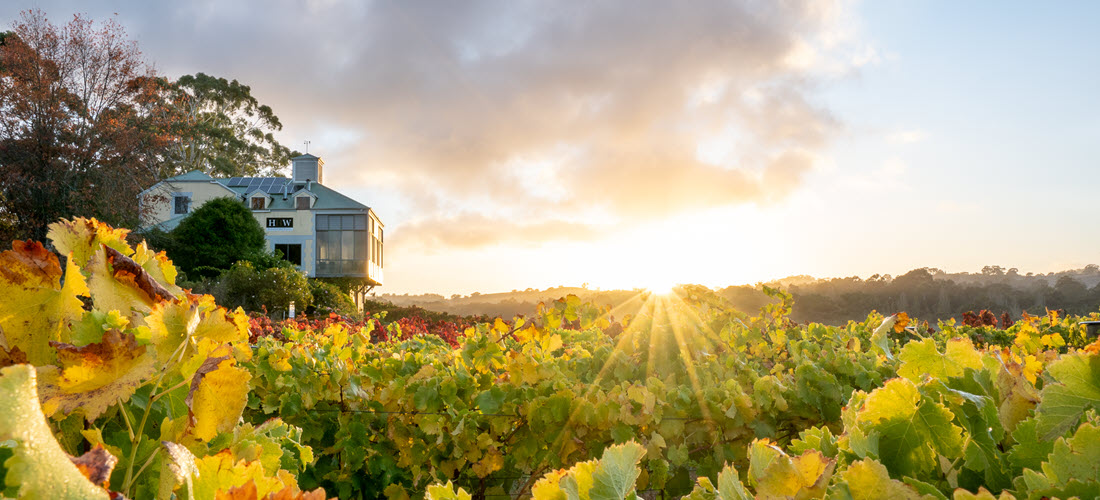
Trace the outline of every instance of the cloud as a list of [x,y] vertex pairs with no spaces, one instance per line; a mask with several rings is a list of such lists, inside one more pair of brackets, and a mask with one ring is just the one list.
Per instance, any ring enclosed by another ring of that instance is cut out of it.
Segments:
[[603,235],[604,230],[590,225],[560,220],[552,220],[536,222],[508,221],[477,214],[464,214],[445,218],[433,218],[408,224],[402,227],[400,237],[396,236],[390,239],[399,242],[399,248],[414,248],[426,253],[434,253],[447,248],[459,248],[470,249],[503,244],[523,246],[533,246],[548,240],[587,241],[593,240]]
[[887,136],[887,141],[892,144],[911,144],[921,142],[927,138],[927,134],[925,131],[917,129],[911,129],[892,133]]
[[[240,79],[279,114],[295,147],[308,137],[312,151],[326,158],[327,179],[399,193],[403,200],[424,200],[408,210],[418,222],[399,229],[406,237],[455,246],[494,241],[488,237],[467,238],[452,227],[453,220],[516,229],[510,220],[525,220],[516,233],[540,241],[586,235],[585,225],[560,221],[594,219],[623,223],[718,206],[779,201],[799,185],[841,124],[813,99],[820,78],[814,72],[830,51],[845,51],[844,3],[829,1],[760,2],[752,0],[558,2],[548,1],[397,2],[255,0],[226,3],[212,0],[169,4],[134,2],[128,7],[110,6],[167,74],[203,72]],[[717,162],[699,156],[698,145],[719,130],[732,130],[736,139]],[[66,6],[74,10],[93,8],[82,3],[61,2],[47,9],[60,19]],[[477,220],[453,213],[492,214]],[[856,43],[857,56],[871,49]]]

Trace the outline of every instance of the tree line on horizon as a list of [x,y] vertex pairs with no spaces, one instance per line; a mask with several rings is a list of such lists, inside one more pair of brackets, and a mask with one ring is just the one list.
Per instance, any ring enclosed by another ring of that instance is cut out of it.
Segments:
[[[754,313],[774,300],[762,291],[764,286],[779,287],[793,294],[794,304],[791,319],[800,323],[813,322],[834,325],[863,320],[872,310],[887,314],[904,311],[913,317],[935,324],[938,320],[962,320],[965,314],[989,310],[998,321],[1005,315],[1015,321],[1025,312],[1034,315],[1044,315],[1048,309],[1083,315],[1100,311],[1100,266],[1089,265],[1083,268],[1043,274],[1020,274],[1016,268],[1006,269],[1000,266],[985,266],[980,273],[950,273],[934,268],[915,269],[896,277],[877,274],[865,279],[858,277],[819,279],[808,276],[795,276],[756,285],[730,286],[713,291],[737,309],[747,313]],[[436,311],[465,316],[487,315],[508,317],[534,314],[538,304],[570,293],[597,304],[615,306],[628,305],[617,310],[617,315],[636,314],[641,303],[629,304],[642,290],[591,290],[581,287],[556,287],[541,291],[532,289],[492,294],[453,295],[449,298],[436,294],[409,295],[379,294],[377,300],[400,306],[417,306]]]

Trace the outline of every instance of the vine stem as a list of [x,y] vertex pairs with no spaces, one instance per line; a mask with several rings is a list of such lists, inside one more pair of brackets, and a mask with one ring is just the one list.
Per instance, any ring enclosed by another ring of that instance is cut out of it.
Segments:
[[[140,442],[154,402],[161,396],[171,391],[167,390],[154,396],[160,388],[168,371],[182,360],[187,351],[188,343],[193,332],[193,328],[189,328],[188,334],[179,347],[173,352],[168,361],[160,371],[155,384],[150,393],[150,398],[146,405],[142,418],[136,432],[131,431],[131,451],[122,490],[125,496],[130,497],[132,492],[130,490],[137,476],[141,474],[150,462],[143,465],[134,475],[134,465],[136,461]],[[149,460],[156,456],[159,450],[152,454]],[[120,408],[126,413],[120,399]]]

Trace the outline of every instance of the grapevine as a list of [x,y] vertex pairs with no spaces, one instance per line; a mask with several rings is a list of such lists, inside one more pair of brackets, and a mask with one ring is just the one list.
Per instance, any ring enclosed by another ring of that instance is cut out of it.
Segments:
[[410,314],[389,321],[382,312],[354,318],[335,315],[274,321],[265,316],[220,308],[209,296],[194,295],[175,286],[175,268],[165,256],[126,242],[126,230],[76,218],[51,225],[50,239],[64,261],[37,242],[17,242],[0,256],[0,475],[6,479],[2,497],[55,498],[393,498],[633,498],[656,495],[693,498],[1093,498],[1100,494],[1100,415],[1100,345],[1078,322],[1100,316],[1069,317],[1056,310],[1015,320],[986,311],[932,326],[901,313],[835,326],[791,322],[792,298],[782,290],[766,289],[776,300],[754,315],[737,311],[704,287],[682,287],[670,298],[639,293],[637,315],[614,319],[614,308],[586,303],[572,295],[541,305],[533,317],[462,319]]

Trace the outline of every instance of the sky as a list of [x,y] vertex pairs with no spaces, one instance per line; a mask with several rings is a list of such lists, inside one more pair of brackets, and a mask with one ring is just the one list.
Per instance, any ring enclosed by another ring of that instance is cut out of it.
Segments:
[[721,286],[747,284],[793,275],[828,277],[895,275],[920,267],[976,272],[987,264],[1045,273],[1100,263],[1099,196],[1100,94],[1100,2],[807,1],[699,0],[393,2],[249,0],[188,2],[17,0],[0,5],[0,25],[10,27],[23,9],[40,8],[60,25],[77,12],[121,23],[159,74],[173,77],[200,72],[241,81],[279,116],[285,127],[276,136],[286,145],[318,155],[325,161],[325,184],[373,207],[386,226],[386,281],[377,292],[461,294],[584,285],[594,288],[662,288],[677,282]]

